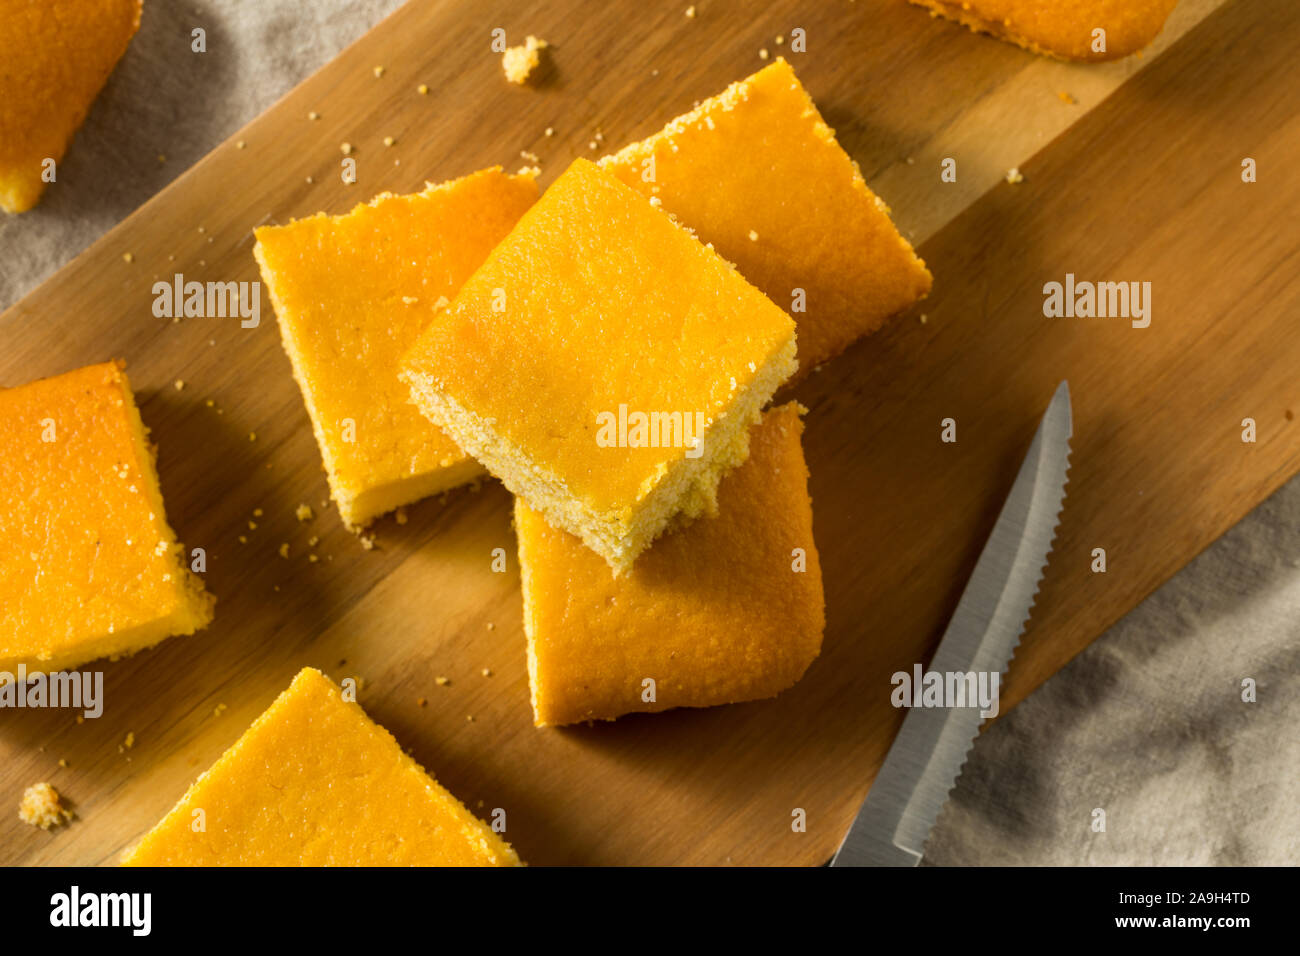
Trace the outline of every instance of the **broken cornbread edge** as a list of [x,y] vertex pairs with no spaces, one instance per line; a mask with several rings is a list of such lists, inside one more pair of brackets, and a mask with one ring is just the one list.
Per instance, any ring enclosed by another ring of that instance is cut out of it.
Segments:
[[116,631],[79,646],[76,650],[44,657],[13,657],[0,659],[0,672],[16,674],[20,666],[25,667],[28,677],[71,669],[86,663],[104,658],[115,661],[153,647],[170,637],[190,635],[207,627],[214,618],[216,598],[205,587],[201,579],[188,568],[182,558],[184,550],[167,520],[157,469],[157,448],[148,440],[149,430],[144,424],[122,361],[116,360],[120,390],[131,427],[134,463],[143,479],[149,504],[158,519],[163,538],[161,542],[176,560],[173,572],[179,575],[182,586],[182,600],[168,616],[120,631]]
[[586,545],[604,557],[616,576],[631,567],[635,560],[652,542],[679,521],[717,513],[716,490],[723,473],[742,463],[748,455],[748,428],[759,420],[762,408],[798,367],[794,332],[768,357],[745,392],[727,412],[711,418],[703,433],[699,457],[683,457],[664,467],[642,488],[639,506],[631,517],[624,511],[597,511],[573,500],[564,481],[548,470],[532,464],[514,444],[498,435],[488,422],[440,390],[433,376],[408,368],[401,375],[411,388],[412,400],[424,414],[473,457],[486,463],[489,471],[517,496],[542,513],[554,525],[580,538]]
[[960,24],[977,33],[982,33],[1019,46],[1030,52],[1050,58],[1070,62],[1105,62],[1125,58],[1143,49],[1152,43],[1161,31],[1176,2],[1170,0],[1164,11],[1125,31],[1106,29],[1106,52],[1092,53],[1089,43],[1090,37],[1083,39],[1071,49],[1057,48],[1044,45],[1046,38],[1034,38],[1018,30],[1010,20],[997,21],[983,17],[971,10],[968,0],[908,0],[912,4],[927,8],[933,17],[943,17]]
[[[294,378],[303,398],[322,459],[331,496],[338,508],[341,521],[352,533],[359,533],[380,517],[401,507],[472,482],[487,474],[482,466],[471,458],[447,464],[437,470],[369,488],[356,495],[350,494],[338,479],[337,464],[322,426],[322,415],[307,384],[309,377],[299,358],[307,351],[299,342],[292,322],[284,318],[286,310],[277,293],[274,270],[266,260],[260,237],[254,246],[253,253],[266,284],[269,299],[277,316],[282,346],[290,361]],[[403,198],[385,191],[340,217],[321,212],[294,222],[322,219],[342,219],[364,207],[375,207],[388,200]],[[425,193],[450,184],[427,184]],[[257,237],[265,230],[281,227],[265,226],[254,231]]]

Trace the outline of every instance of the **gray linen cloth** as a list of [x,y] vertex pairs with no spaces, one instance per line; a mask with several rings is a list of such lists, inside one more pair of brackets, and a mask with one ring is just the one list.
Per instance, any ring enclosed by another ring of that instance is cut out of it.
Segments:
[[[1294,479],[980,738],[926,848],[928,864],[1296,864],[1300,859],[1300,483]],[[148,0],[140,32],[98,101],[60,169],[60,182],[31,213],[0,219],[0,309],[9,306],[396,7],[400,0],[203,0],[194,3]],[[196,24],[207,29],[208,54],[191,61],[189,33]],[[1242,703],[1239,685],[1248,676],[1258,683],[1258,702]],[[1106,832],[1091,829],[1096,808],[1106,810]]]

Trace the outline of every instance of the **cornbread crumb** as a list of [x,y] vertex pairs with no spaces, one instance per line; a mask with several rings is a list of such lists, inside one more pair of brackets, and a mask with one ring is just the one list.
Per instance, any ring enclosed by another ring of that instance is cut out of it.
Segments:
[[311,506],[305,503],[300,503],[295,510],[295,517],[300,522],[306,522],[314,519],[315,515]]
[[319,559],[318,555],[314,554],[310,554],[308,558],[310,563],[318,563]]
[[783,35],[779,35],[774,38],[774,43],[779,46],[784,44],[785,39]]
[[427,95],[429,91],[429,87],[425,84],[421,83],[417,88],[417,92],[421,95]]
[[250,432],[248,437],[249,443],[254,442],[258,439],[255,432]]
[[1018,168],[1014,167],[1008,171],[1005,178],[1009,184],[1018,184],[1024,181],[1023,175]]
[[494,622],[487,622],[486,627],[489,630],[494,630],[495,626]]
[[119,747],[119,752],[123,752],[132,748],[135,742],[135,736],[133,732],[129,731],[126,735],[122,743]]
[[523,85],[540,62],[540,51],[548,46],[547,42],[528,34],[523,45],[507,48],[503,53],[502,64],[505,75],[509,82],[519,85]]
[[408,514],[405,508],[406,507],[398,508],[395,514],[395,520],[398,525],[405,525],[408,521]]
[[19,818],[27,824],[48,830],[72,819],[72,813],[62,807],[58,793],[48,782],[40,782],[29,787],[24,791],[19,808]]
[[320,116],[318,112],[313,110],[308,112],[308,119],[314,121],[319,120]]
[[374,67],[373,72],[374,76],[378,78],[382,77],[385,71],[385,67],[381,65]]
[[422,708],[427,706],[427,699],[422,697],[417,699],[417,705]]
[[132,252],[127,252],[123,254],[123,260],[127,263],[132,263],[134,260],[134,256]]
[[760,60],[765,60],[769,59],[770,54],[767,48],[761,48],[758,53]]
[[212,713],[212,717],[219,717],[227,709],[227,705],[224,703],[218,703],[214,709]]
[[238,540],[241,545],[247,543],[247,537],[243,535],[238,536]]
[[1077,103],[1077,99],[1071,95],[1068,91],[1058,91],[1058,98],[1064,103],[1068,105],[1073,105]]
[[353,150],[353,145],[349,142],[343,142],[340,146],[341,153],[346,156],[351,154]]
[[246,143],[243,139],[236,142],[236,148],[241,150],[246,147]]
[[373,534],[363,534],[358,537],[364,550],[374,550],[376,539]]
[[288,559],[290,554],[290,546],[287,542],[281,544],[279,548],[279,554],[282,559]]
[[254,509],[252,513],[254,517],[262,517],[264,513],[263,509],[259,507]]
[[544,131],[544,135],[551,138],[554,134],[554,129],[551,127],[547,127]]
[[474,722],[475,719],[473,715],[467,715],[466,717],[466,721],[470,723]]
[[687,7],[685,11],[685,16],[688,18],[694,18],[696,15],[696,9],[694,5]]
[[492,676],[492,671],[488,668],[484,667],[481,672],[483,677],[488,677]]
[[448,686],[450,683],[450,679],[444,676],[439,676],[435,678],[435,683],[440,686]]
[[185,383],[182,379],[178,379],[173,383],[176,391],[180,391],[184,389]]
[[59,768],[67,769],[69,765],[67,760],[64,758],[60,758],[58,762]]
[[390,147],[394,145],[395,141],[394,137],[390,136],[385,136],[382,142],[386,147]]
[[748,237],[750,241],[757,241],[759,237],[757,232],[751,229],[748,233]]
[[313,548],[318,544],[319,540],[319,536],[314,535],[308,539],[308,546]]

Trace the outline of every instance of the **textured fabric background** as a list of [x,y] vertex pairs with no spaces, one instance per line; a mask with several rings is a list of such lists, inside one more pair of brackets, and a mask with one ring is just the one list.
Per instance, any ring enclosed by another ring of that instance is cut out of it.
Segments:
[[[938,864],[1300,864],[1300,482],[1295,479],[979,739],[927,849],[927,862]],[[398,0],[148,0],[140,31],[60,168],[60,182],[35,210],[20,217],[0,217],[0,308],[7,307],[398,5]],[[209,53],[198,60],[189,54],[190,29],[206,27]],[[1258,703],[1241,703],[1240,682],[1246,676],[1258,681]],[[1094,807],[1106,810],[1106,833],[1090,830]]]

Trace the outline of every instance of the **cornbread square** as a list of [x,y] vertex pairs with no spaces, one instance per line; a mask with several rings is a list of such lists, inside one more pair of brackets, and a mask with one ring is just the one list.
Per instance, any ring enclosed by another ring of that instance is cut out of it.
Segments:
[[891,222],[888,208],[866,185],[856,163],[842,149],[788,63],[782,58],[669,123],[662,131],[600,160],[600,165],[628,185],[653,198],[737,267],[741,274],[792,315],[798,326],[800,372],[805,374],[929,293],[931,273]]
[[[554,529],[536,512],[516,499],[515,524],[518,538],[533,711],[538,727],[681,707],[700,707],[770,697],[797,682],[819,653],[825,621],[821,572],[813,535],[806,467],[801,447],[801,407],[788,404],[769,410],[752,430],[750,459],[723,478],[718,492],[720,515],[665,536],[624,576],[614,580],[599,558],[568,533]],[[647,680],[653,680],[654,700],[647,701]]]
[[[1061,59],[1085,61],[1105,61],[1125,57],[1149,45],[1159,33],[1178,0],[1075,0],[1069,3],[1038,0],[909,0],[915,4],[929,8],[932,16],[943,16],[967,27],[1019,45],[1033,52]],[[1096,29],[1106,30],[1105,51],[1094,50],[1094,33]]]
[[747,456],[748,426],[778,386],[796,369],[794,323],[783,311],[741,278],[735,269],[637,193],[581,158],[563,173],[428,328],[404,360],[405,376],[420,409],[509,488],[559,527],[577,535],[621,573],[674,518],[716,513],[717,480]]
[[532,175],[506,175],[496,166],[410,195],[384,194],[342,216],[319,214],[284,225],[257,228],[255,253],[279,321],[283,344],[292,362],[320,448],[332,494],[344,523],[355,531],[399,507],[481,477],[482,468],[410,404],[408,387],[398,380],[399,358],[537,197]]
[[480,821],[407,755],[390,733],[370,720],[358,704],[345,698],[340,688],[318,670],[304,667],[290,685],[217,762],[196,781],[168,815],[122,857],[125,866],[498,866],[521,865],[516,853],[494,830]]
[[65,670],[99,658],[125,655],[154,645],[169,636],[191,634],[211,622],[215,600],[186,566],[183,550],[166,520],[153,454],[121,362],[110,362],[0,391],[0,563],[0,683],[26,669],[28,675]]
[[34,207],[46,187],[47,159],[58,165],[94,101],[139,27],[142,0],[0,0],[0,209],[16,214]]

